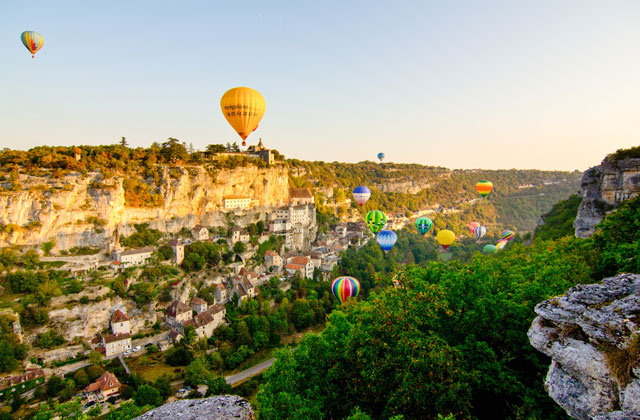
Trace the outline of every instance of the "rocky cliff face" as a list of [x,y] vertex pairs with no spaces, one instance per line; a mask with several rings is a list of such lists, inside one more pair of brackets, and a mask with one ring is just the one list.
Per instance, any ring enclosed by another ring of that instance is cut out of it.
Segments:
[[640,193],[640,159],[635,158],[616,161],[604,161],[598,166],[591,168],[584,173],[581,183],[581,193],[583,200],[578,210],[578,214],[574,224],[576,236],[582,238],[590,237],[593,233],[595,227],[602,219],[606,212],[614,208],[623,201],[636,196]]
[[254,223],[256,213],[261,219],[260,211],[288,202],[288,170],[278,166],[266,169],[250,166],[227,170],[220,170],[213,174],[200,167],[165,170],[159,182],[163,205],[159,207],[145,208],[133,208],[126,205],[122,177],[104,180],[99,172],[85,175],[75,173],[58,180],[21,175],[20,181],[26,189],[15,192],[3,192],[0,196],[0,224],[14,227],[0,232],[0,247],[14,244],[25,245],[36,245],[55,238],[57,250],[80,246],[104,247],[117,228],[126,235],[134,231],[133,224],[149,223],[151,227],[166,232],[177,232],[183,227],[192,227],[199,223],[209,226],[222,226],[227,222],[222,211],[224,195],[241,195],[253,198],[253,214],[247,217]]
[[640,420],[640,275],[623,274],[616,277],[605,279],[599,284],[579,285],[571,289],[563,296],[553,298],[537,305],[535,309],[537,316],[528,333],[530,343],[538,350],[550,357],[552,362],[547,375],[545,386],[549,394],[571,417],[581,420]]
[[186,400],[171,402],[148,412],[133,420],[154,420],[169,419],[192,420],[225,420],[229,419],[246,420],[251,420],[255,418],[250,404],[245,400],[240,397],[231,395],[222,395],[203,399]]

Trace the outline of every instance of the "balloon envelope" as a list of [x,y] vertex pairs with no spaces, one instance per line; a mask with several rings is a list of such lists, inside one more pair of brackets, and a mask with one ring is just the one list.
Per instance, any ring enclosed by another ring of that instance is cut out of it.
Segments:
[[487,231],[485,227],[479,226],[475,228],[475,236],[479,239],[485,236]]
[[496,245],[497,250],[501,250],[507,245],[508,241],[506,240],[499,240]]
[[397,240],[397,236],[395,232],[388,230],[381,230],[377,235],[377,242],[385,252],[386,251],[390,250],[395,244]]
[[427,217],[420,217],[415,221],[415,225],[419,232],[424,235],[430,231],[433,225],[433,223],[431,219]]
[[385,154],[383,153],[378,153],[377,156],[380,161],[381,161],[385,158]]
[[455,240],[455,235],[452,231],[448,230],[445,229],[438,232],[436,238],[439,244],[445,249],[447,249]]
[[478,192],[482,197],[486,197],[491,192],[493,188],[493,184],[489,181],[485,180],[480,180],[476,185],[476,189]]
[[501,238],[508,241],[512,240],[515,236],[515,234],[513,231],[509,230],[504,230],[506,231],[501,232]]
[[266,104],[263,96],[256,90],[246,87],[238,87],[228,90],[222,97],[220,103],[223,114],[228,122],[240,136],[243,140],[243,146],[247,144],[245,141],[251,132],[256,130],[264,114],[266,108]]
[[495,245],[488,244],[483,247],[483,251],[486,253],[492,253],[490,254],[496,253],[498,249],[497,248]]
[[31,53],[33,58],[38,50],[42,47],[43,43],[43,39],[41,35],[33,31],[26,31],[21,34],[21,39],[23,44]]
[[371,194],[371,192],[369,188],[364,186],[359,186],[355,188],[354,187],[353,194],[354,198],[359,205],[362,206],[367,202]]
[[372,210],[365,215],[365,222],[367,226],[368,226],[372,233],[376,234],[382,230],[386,226],[387,222],[387,217],[382,211],[376,210]]
[[475,229],[480,226],[480,223],[476,222],[470,222],[468,226],[471,233],[474,234],[475,234]]
[[343,276],[335,279],[332,284],[331,288],[334,295],[340,303],[344,303],[348,299],[357,297],[359,293],[360,289],[360,284],[358,280],[352,277]]

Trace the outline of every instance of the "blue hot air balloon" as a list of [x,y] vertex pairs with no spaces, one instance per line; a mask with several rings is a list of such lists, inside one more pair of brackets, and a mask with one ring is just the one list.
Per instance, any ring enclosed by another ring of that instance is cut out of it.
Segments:
[[385,157],[385,154],[381,152],[382,153],[378,153],[377,155],[378,159],[382,162]]
[[381,230],[377,235],[377,241],[378,243],[384,251],[389,251],[395,244],[397,240],[397,236],[395,232],[388,230]]

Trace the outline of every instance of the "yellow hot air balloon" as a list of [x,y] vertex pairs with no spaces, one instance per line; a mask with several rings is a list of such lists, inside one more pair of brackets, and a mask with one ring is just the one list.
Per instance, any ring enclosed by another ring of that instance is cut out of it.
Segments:
[[220,103],[223,114],[228,122],[240,136],[243,140],[242,145],[247,146],[245,141],[251,132],[256,130],[265,112],[266,104],[263,96],[256,90],[246,87],[237,87],[229,90],[222,96]]
[[453,232],[449,230],[440,230],[437,235],[436,238],[438,242],[442,247],[442,248],[447,249],[454,242],[456,237],[455,236],[454,232]]

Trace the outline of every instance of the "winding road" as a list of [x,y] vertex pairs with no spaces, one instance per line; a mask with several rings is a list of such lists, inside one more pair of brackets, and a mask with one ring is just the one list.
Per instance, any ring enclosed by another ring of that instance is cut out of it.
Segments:
[[267,369],[272,365],[276,358],[271,358],[263,362],[247,369],[236,374],[225,377],[225,381],[230,385],[235,385],[262,372]]

